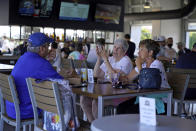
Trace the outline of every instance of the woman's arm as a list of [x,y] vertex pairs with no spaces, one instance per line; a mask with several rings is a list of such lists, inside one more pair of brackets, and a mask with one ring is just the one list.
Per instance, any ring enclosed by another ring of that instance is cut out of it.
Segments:
[[109,74],[113,74],[118,72],[114,69],[112,67],[108,59],[108,55],[104,47],[100,50],[100,54],[101,56],[104,61],[104,63],[106,67]]
[[127,76],[129,82],[132,82],[139,74],[134,68]]
[[101,78],[105,77],[104,76],[104,73],[101,69],[100,67],[101,63],[101,58],[99,57],[98,56],[96,64],[94,68],[94,77]]
[[101,69],[100,67],[101,63],[101,56],[99,50],[98,52],[98,47],[96,47],[97,61],[94,68],[94,77],[101,78],[105,77],[104,76],[104,73]]

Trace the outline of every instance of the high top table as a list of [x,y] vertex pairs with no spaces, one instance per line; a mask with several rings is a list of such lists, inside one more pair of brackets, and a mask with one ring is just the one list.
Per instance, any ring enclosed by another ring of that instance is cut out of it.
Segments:
[[166,100],[167,100],[167,115],[170,116],[171,116],[171,109],[172,93],[173,93],[172,89],[143,89],[139,90],[123,89],[118,89],[112,88],[112,85],[110,84],[90,84],[86,87],[82,88],[72,88],[73,93],[79,95],[81,95],[95,99],[98,99],[98,118],[101,118],[103,115],[104,104],[104,100],[120,98],[127,98],[133,96],[141,96],[151,94],[160,94],[164,93],[169,94],[166,96],[168,96]]
[[91,130],[94,131],[195,131],[196,129],[196,121],[184,119],[178,117],[174,117],[162,116],[157,115],[157,121],[158,125],[157,126],[153,126],[147,125],[140,123],[140,119],[138,114],[128,114],[124,115],[120,115],[110,116],[100,118],[93,121],[91,125]]

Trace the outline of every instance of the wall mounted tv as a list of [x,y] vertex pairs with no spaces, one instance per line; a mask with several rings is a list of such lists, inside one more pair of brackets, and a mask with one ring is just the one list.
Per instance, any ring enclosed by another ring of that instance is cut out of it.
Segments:
[[121,11],[121,6],[116,5],[100,4],[96,4],[95,20],[97,22],[103,22],[107,24],[111,23],[114,24],[119,24]]
[[86,21],[88,18],[89,8],[89,4],[74,3],[66,2],[61,2],[59,17],[60,20],[71,20],[82,21]]
[[53,5],[53,1],[55,0],[21,0],[19,4],[19,14],[23,16],[27,16],[42,17],[50,17],[52,12]]

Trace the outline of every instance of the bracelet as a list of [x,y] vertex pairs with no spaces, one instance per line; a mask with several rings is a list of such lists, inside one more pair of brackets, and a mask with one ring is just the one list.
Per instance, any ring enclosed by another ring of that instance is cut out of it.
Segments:
[[103,62],[105,63],[109,63],[109,61],[107,60],[105,61]]

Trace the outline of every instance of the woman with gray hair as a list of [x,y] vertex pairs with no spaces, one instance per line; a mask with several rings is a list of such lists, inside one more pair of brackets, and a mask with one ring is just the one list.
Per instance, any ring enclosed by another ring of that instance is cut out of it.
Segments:
[[[104,47],[96,47],[97,59],[97,61],[94,70],[94,77],[96,77],[103,80],[104,77],[104,81],[109,81],[113,80],[111,78],[115,75],[119,73],[127,74],[127,75],[131,72],[132,68],[133,68],[132,63],[129,57],[125,55],[126,52],[129,46],[128,45],[127,41],[123,39],[117,39],[114,43],[113,52],[113,56],[112,57],[108,57],[108,55]],[[83,95],[80,100],[80,102],[81,106],[87,117],[90,123],[91,122],[97,118],[97,100],[93,100],[87,97],[83,97]],[[107,105],[117,105],[126,100],[128,99],[120,99],[112,101],[111,100],[104,102]],[[102,58],[104,62],[101,65],[101,60]]]
[[[133,66],[132,65],[131,61],[128,56],[125,56],[126,51],[127,51],[129,46],[126,40],[122,39],[118,39],[116,40],[115,40],[113,49],[112,54],[113,55],[112,57],[108,57],[108,55],[105,49],[106,48],[99,49],[101,48],[97,48],[97,50],[96,50],[98,58],[94,69],[94,77],[96,77],[99,79],[105,78],[103,79],[106,81],[110,81],[113,73],[114,75],[120,71],[126,74],[130,74],[129,73],[132,69]],[[104,59],[104,63],[102,65],[100,62],[102,57],[103,61]]]

